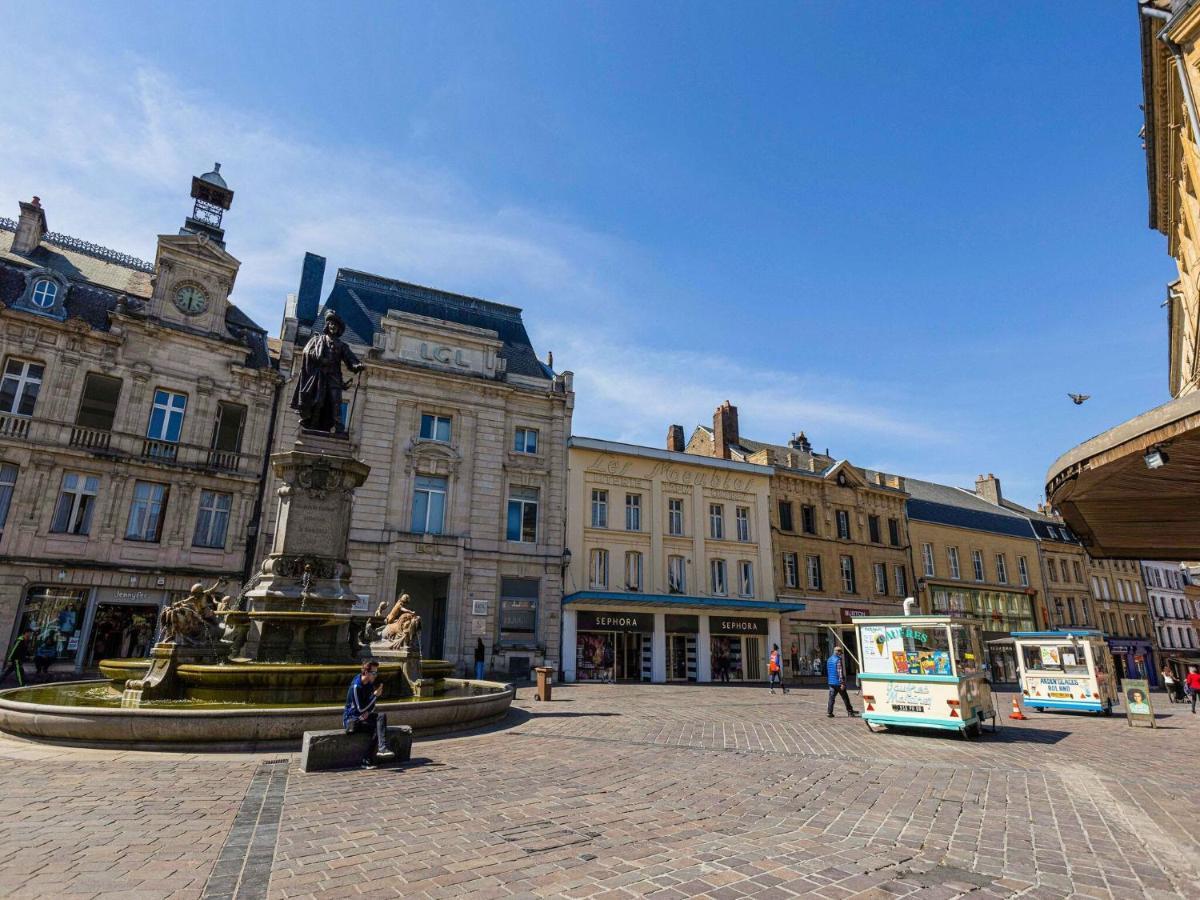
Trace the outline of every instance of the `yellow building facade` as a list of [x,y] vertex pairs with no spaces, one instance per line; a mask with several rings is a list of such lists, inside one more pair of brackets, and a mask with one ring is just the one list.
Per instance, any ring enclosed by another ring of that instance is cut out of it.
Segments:
[[562,614],[563,672],[565,681],[765,681],[767,652],[780,640],[780,616],[800,606],[776,602],[772,574],[769,498],[770,467],[720,459],[705,459],[679,452],[576,436],[568,441],[567,562]]

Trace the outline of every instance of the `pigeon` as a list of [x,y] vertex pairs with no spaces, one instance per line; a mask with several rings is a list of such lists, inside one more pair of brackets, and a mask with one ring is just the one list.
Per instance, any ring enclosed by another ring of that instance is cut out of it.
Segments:
[[1074,393],[1068,393],[1068,397],[1072,400],[1075,405],[1081,405],[1090,398],[1091,395]]

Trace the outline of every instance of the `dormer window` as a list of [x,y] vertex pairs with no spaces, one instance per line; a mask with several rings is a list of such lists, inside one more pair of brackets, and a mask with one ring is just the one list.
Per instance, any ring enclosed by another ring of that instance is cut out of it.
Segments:
[[47,278],[43,278],[35,281],[30,299],[33,305],[41,309],[49,309],[53,307],[59,292],[59,286],[53,281]]

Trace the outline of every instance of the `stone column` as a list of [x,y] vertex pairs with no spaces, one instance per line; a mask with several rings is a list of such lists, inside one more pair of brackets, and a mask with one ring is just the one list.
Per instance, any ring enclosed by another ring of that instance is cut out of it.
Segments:
[[666,647],[665,614],[656,612],[654,616],[654,631],[652,635],[652,660],[651,681],[655,683],[662,683],[666,681]]
[[698,614],[699,628],[697,639],[697,682],[707,683],[712,681],[711,657],[711,645],[708,615],[703,610]]
[[562,640],[561,651],[563,682],[572,684],[576,679],[577,614],[573,607],[568,605],[562,608]]

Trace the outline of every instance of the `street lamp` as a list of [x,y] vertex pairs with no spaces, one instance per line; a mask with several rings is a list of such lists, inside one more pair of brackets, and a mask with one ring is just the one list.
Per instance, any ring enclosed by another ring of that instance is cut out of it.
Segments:
[[1145,453],[1144,458],[1145,465],[1151,470],[1155,470],[1160,468],[1169,462],[1169,455],[1161,447],[1155,446]]

